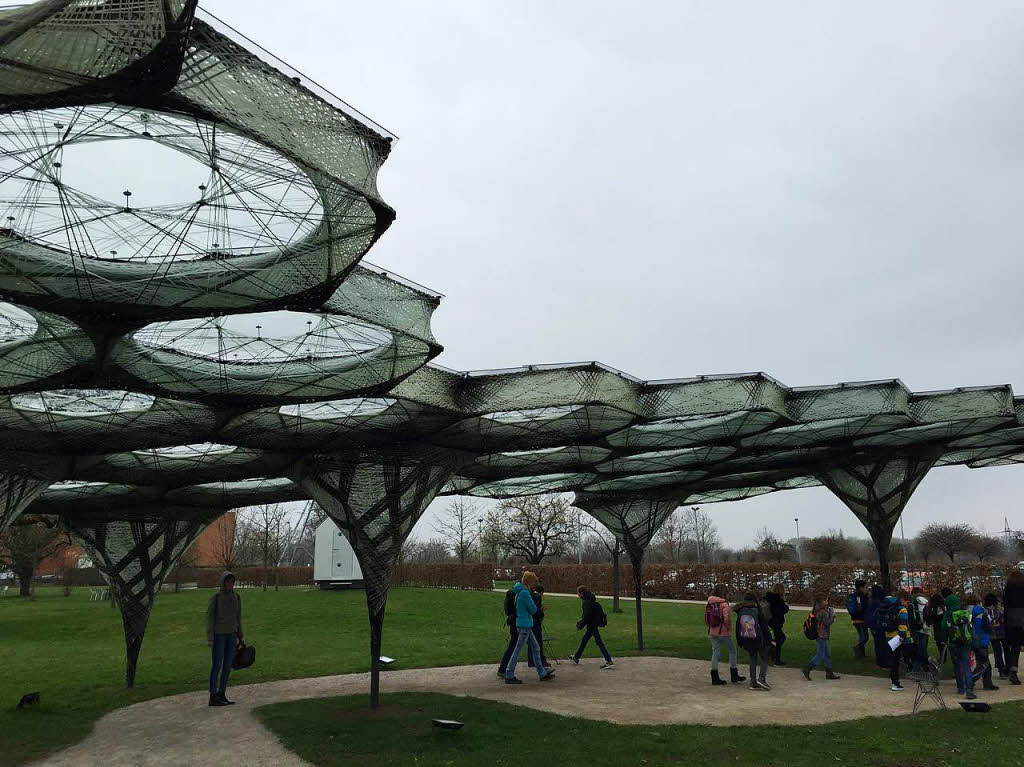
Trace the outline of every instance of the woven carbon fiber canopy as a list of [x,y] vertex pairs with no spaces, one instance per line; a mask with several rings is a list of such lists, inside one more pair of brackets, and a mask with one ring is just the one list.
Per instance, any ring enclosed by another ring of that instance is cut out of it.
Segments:
[[[315,498],[349,536],[366,577],[375,701],[380,639],[391,569],[403,541],[436,494],[464,494],[495,498],[565,491],[623,540],[637,572],[638,634],[643,552],[661,523],[678,504],[737,500],[778,490],[825,485],[859,517],[878,546],[884,579],[891,532],[914,489],[932,466],[1000,466],[1024,461],[1024,406],[1008,385],[913,393],[897,379],[792,389],[761,372],[646,382],[596,362],[459,373],[429,363],[441,350],[429,326],[441,296],[360,261],[395,218],[377,192],[376,178],[394,139],[387,131],[186,0],[47,0],[0,12],[0,308],[0,514],[0,531],[24,512],[63,516],[107,577],[125,620],[129,685],[133,684],[146,619],[163,578],[207,523],[229,508]],[[167,200],[156,181],[106,195],[89,175],[135,147],[180,164],[189,183]]]

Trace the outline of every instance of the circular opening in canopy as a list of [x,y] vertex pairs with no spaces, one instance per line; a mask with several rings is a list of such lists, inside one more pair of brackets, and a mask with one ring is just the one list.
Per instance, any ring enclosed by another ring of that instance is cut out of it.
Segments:
[[282,415],[298,417],[311,420],[343,420],[351,417],[366,416],[383,412],[396,404],[397,400],[386,398],[353,398],[355,399],[339,400],[307,404],[294,404],[281,406],[278,412]]
[[201,259],[220,259],[297,248],[319,228],[323,215],[319,193],[302,169],[285,157],[218,124],[149,110],[109,104],[0,114],[0,232],[16,240],[27,240],[77,257],[160,263]]
[[12,396],[11,403],[16,410],[74,417],[101,417],[117,415],[137,414],[148,411],[156,401],[153,396],[130,392],[109,390],[53,390],[53,391],[26,393]]
[[357,356],[389,344],[392,337],[389,331],[370,324],[343,317],[285,311],[174,321],[150,325],[135,333],[134,339],[145,346],[176,351],[189,356],[227,363],[250,364],[312,361],[322,359]]
[[38,328],[38,322],[32,314],[12,304],[6,303],[0,303],[0,343],[13,343],[28,340],[34,336]]

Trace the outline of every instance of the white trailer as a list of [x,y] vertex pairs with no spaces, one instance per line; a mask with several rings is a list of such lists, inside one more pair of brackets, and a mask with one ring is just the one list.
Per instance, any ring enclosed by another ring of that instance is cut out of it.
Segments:
[[329,517],[316,528],[314,546],[314,580],[320,589],[364,588],[364,584],[361,569],[352,547],[347,537]]

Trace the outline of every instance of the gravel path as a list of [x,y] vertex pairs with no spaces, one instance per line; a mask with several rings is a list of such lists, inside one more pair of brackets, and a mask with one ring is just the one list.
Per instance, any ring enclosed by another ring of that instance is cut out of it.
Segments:
[[[663,657],[629,657],[618,660],[613,670],[600,671],[598,660],[586,659],[578,667],[564,662],[556,668],[556,680],[542,685],[524,662],[518,671],[525,684],[511,688],[496,678],[494,665],[387,671],[382,675],[382,691],[433,691],[514,703],[550,712],[628,724],[700,723],[709,725],[752,724],[808,725],[879,715],[908,715],[915,695],[911,684],[901,693],[890,692],[887,679],[846,674],[840,681],[826,681],[820,669],[809,684],[794,667],[768,669],[772,692],[750,692],[744,684],[710,687],[707,662]],[[299,680],[288,680],[229,688],[229,695],[238,705],[220,708],[207,708],[207,693],[188,693],[135,704],[104,716],[88,738],[38,764],[66,767],[137,767],[143,765],[306,765],[288,751],[251,714],[253,707],[276,702],[344,694],[368,694],[368,674],[351,674]],[[998,692],[980,693],[980,699],[991,703],[1024,698],[1024,687],[1003,684]],[[949,705],[954,706],[955,688],[950,680],[942,685]]]

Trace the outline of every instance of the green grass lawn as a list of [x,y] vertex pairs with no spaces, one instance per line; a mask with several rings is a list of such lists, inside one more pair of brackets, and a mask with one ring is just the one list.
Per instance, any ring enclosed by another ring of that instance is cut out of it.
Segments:
[[[209,655],[204,633],[205,610],[211,591],[191,591],[161,594],[153,610],[142,651],[134,690],[123,689],[124,648],[120,616],[106,603],[90,602],[85,588],[65,598],[58,588],[40,588],[34,601],[7,596],[0,601],[0,764],[17,764],[82,739],[90,730],[95,720],[112,709],[138,701],[207,687]],[[259,650],[257,665],[232,677],[239,684],[279,679],[365,671],[369,665],[369,644],[364,592],[358,591],[323,592],[303,589],[283,589],[277,592],[242,589],[245,636]],[[395,657],[400,668],[496,662],[505,646],[507,631],[503,621],[501,593],[400,588],[392,589],[384,631],[383,653]],[[645,606],[646,654],[709,658],[709,647],[702,624],[703,606],[648,602]],[[551,597],[546,602],[548,632],[556,637],[553,647],[561,656],[575,649],[579,600]],[[610,599],[603,599],[610,625],[602,631],[612,655],[634,655],[635,620],[631,600],[623,600],[624,613],[611,615]],[[841,618],[834,629],[833,654],[836,670],[871,673],[870,664],[852,661],[853,632],[848,620]],[[808,659],[813,648],[798,630],[805,615],[792,612],[788,658],[798,662]],[[41,706],[20,712],[12,710],[23,692],[41,691]],[[593,644],[587,653],[597,656]]]
[[[256,715],[296,754],[316,765],[362,765],[366,767],[450,765],[609,765],[744,765],[798,767],[820,767],[825,764],[855,764],[876,767],[938,767],[942,765],[1024,765],[1024,703],[999,704],[988,716],[957,716],[955,729],[949,726],[950,712],[930,711],[911,717],[865,719],[817,726],[708,727],[695,725],[625,726],[561,716],[498,702],[425,693],[384,694],[380,710],[370,713],[362,696],[335,697],[276,704],[256,709]],[[430,724],[433,718],[455,719],[466,724],[460,731],[439,730]]]

